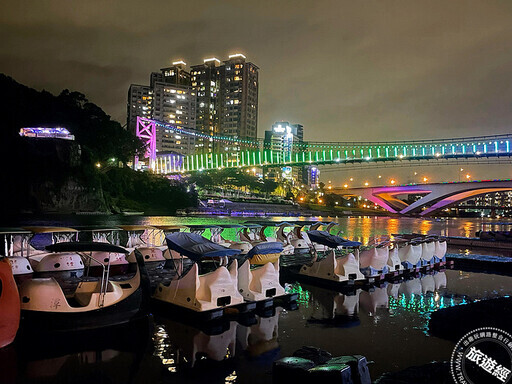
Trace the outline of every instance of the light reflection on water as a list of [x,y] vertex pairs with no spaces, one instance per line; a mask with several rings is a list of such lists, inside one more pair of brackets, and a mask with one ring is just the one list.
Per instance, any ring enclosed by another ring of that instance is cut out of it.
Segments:
[[[165,318],[156,318],[152,350],[137,354],[109,349],[97,351],[88,349],[71,354],[63,354],[53,351],[46,357],[28,361],[26,355],[11,348],[0,350],[0,373],[17,377],[15,381],[36,383],[72,381],[76,376],[115,383],[128,382],[204,382],[204,377],[198,377],[190,363],[204,364],[212,359],[204,358],[209,355],[218,358],[206,370],[212,374],[208,381],[214,383],[253,383],[270,382],[269,372],[273,360],[290,355],[303,345],[313,345],[329,351],[335,355],[361,354],[376,362],[370,368],[373,380],[386,371],[396,371],[415,365],[422,365],[434,360],[448,360],[454,343],[425,335],[425,326],[432,311],[478,299],[485,299],[512,294],[512,277],[447,270],[445,287],[434,279],[440,279],[440,274],[398,284],[391,284],[368,292],[360,290],[348,295],[307,285],[295,285],[294,289],[301,292],[299,311],[284,311],[275,315],[276,328],[257,329],[258,324],[244,325],[234,322],[220,335],[230,331],[231,341],[224,350],[224,343],[216,355],[211,354],[226,338],[219,338],[191,327],[185,332],[182,324]],[[371,237],[396,233],[430,233],[453,236],[473,236],[477,230],[510,230],[511,226],[499,225],[497,220],[466,218],[439,221],[415,218],[354,217],[317,217],[323,221],[337,221],[344,236],[354,240],[367,242]],[[29,219],[17,224],[52,225],[68,226],[101,224],[106,225],[135,224],[158,225],[242,223],[251,218],[211,217],[196,217],[192,218],[161,216],[131,217],[113,216],[90,217],[72,216],[59,216],[39,220]],[[227,230],[228,237],[234,240],[235,230]],[[274,217],[274,221],[291,220],[287,218]],[[194,340],[202,342],[194,350]],[[302,218],[309,221],[316,218]]]
[[[448,270],[399,283],[389,283],[381,287],[344,293],[302,284],[294,284],[293,289],[302,293],[299,309],[295,311],[279,310],[264,317],[250,318],[240,322],[230,321],[209,327],[202,323],[201,330],[189,323],[160,314],[156,314],[151,339],[152,347],[146,350],[138,348],[138,353],[114,350],[110,348],[96,351],[90,346],[83,350],[76,346],[77,352],[63,354],[48,347],[48,355],[29,359],[23,351],[7,350],[17,358],[18,364],[10,364],[11,359],[5,357],[6,350],[0,351],[0,373],[21,367],[15,375],[17,382],[67,382],[79,375],[82,383],[85,379],[116,383],[126,382],[143,383],[149,382],[202,383],[262,383],[271,381],[271,367],[274,360],[291,354],[304,345],[313,345],[331,352],[334,356],[360,354],[375,362],[370,368],[373,380],[386,371],[398,371],[414,365],[422,365],[434,360],[448,360],[453,349],[453,343],[426,335],[425,330],[429,314],[435,310],[476,300],[503,296],[512,294],[512,277]],[[127,340],[133,336],[126,334]]]

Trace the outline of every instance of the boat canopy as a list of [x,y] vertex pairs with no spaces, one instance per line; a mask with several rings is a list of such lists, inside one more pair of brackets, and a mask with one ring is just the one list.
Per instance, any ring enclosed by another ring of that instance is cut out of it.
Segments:
[[166,235],[166,241],[169,249],[176,251],[196,262],[197,262],[204,258],[213,257],[235,256],[240,254],[241,250],[227,248],[211,241],[198,234],[185,232],[176,232]]
[[192,229],[205,229],[216,228],[220,227],[218,225],[204,224],[192,224],[190,225],[185,225],[185,227]]
[[14,228],[0,227],[0,235],[16,235],[29,234],[32,232],[30,231],[25,229],[19,228]]
[[99,252],[118,253],[122,253],[127,254],[130,252],[124,248],[119,246],[101,242],[62,242],[49,245],[45,247],[47,251],[52,252]]
[[23,229],[31,231],[31,232],[36,234],[43,233],[62,233],[79,232],[75,229],[66,227],[43,226],[42,226],[26,226],[28,227],[23,227]]
[[135,231],[144,231],[148,229],[153,229],[153,227],[148,225],[119,225],[119,229],[120,228],[123,230],[132,232]]
[[80,232],[109,232],[120,231],[123,230],[119,227],[115,227],[95,226],[76,226],[73,228],[77,230]]
[[247,258],[251,259],[254,256],[258,254],[263,255],[270,254],[274,254],[283,252],[283,244],[280,242],[261,242],[263,243],[259,243],[252,248],[247,254]]
[[324,245],[331,248],[337,248],[338,246],[349,247],[358,247],[363,243],[348,240],[338,236],[332,235],[326,231],[312,230],[306,232],[311,241],[315,242],[319,244]]
[[153,227],[159,230],[166,231],[179,230],[185,227],[182,225],[154,225]]

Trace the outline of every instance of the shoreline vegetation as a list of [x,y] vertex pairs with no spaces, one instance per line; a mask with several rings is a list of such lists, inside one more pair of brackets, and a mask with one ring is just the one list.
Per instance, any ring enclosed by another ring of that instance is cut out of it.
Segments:
[[[174,181],[146,172],[137,172],[127,167],[127,163],[144,152],[144,144],[132,133],[126,130],[81,93],[64,90],[57,97],[44,90],[40,92],[18,83],[10,77],[0,74],[0,85],[3,90],[0,101],[0,108],[3,118],[0,134],[0,146],[7,160],[1,178],[3,182],[1,212],[9,214],[28,212],[37,214],[49,213],[102,212],[106,213],[141,212],[148,214],[174,214],[178,209],[197,206],[197,192],[180,181]],[[64,127],[75,137],[75,141],[49,138],[28,138],[19,136],[20,129],[26,127]]]

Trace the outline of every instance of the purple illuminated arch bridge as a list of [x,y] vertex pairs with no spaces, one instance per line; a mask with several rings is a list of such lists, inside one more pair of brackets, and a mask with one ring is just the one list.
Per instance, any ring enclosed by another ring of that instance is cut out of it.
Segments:
[[[421,216],[428,216],[440,210],[445,209],[471,198],[493,192],[508,191],[512,191],[512,180],[488,180],[482,181],[447,183],[419,184],[415,185],[370,187],[345,189],[346,188],[340,188],[333,189],[333,193],[343,196],[360,196],[384,208],[390,212],[406,215],[417,214]],[[397,197],[406,195],[419,195],[423,197],[411,204],[408,204]]]
[[[294,142],[281,150],[265,147],[263,139],[243,138],[206,133],[163,122],[137,117],[136,134],[147,144],[146,163],[154,172],[162,174],[173,174],[212,170],[223,168],[241,168],[287,166],[321,165],[378,167],[426,162],[435,163],[440,165],[455,161],[488,162],[496,163],[505,162],[510,163],[512,134],[491,135],[474,137],[388,142]],[[158,144],[165,137],[172,139],[174,135],[176,140],[188,135],[192,140],[206,140],[218,142],[218,152],[211,153],[177,154],[164,156],[157,151]],[[223,148],[241,148],[237,151],[224,151]],[[138,159],[134,162],[137,167]]]

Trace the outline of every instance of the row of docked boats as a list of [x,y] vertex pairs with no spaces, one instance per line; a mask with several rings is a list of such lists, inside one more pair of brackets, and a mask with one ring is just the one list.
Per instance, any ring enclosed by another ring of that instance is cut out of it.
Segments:
[[[18,326],[16,320],[21,308],[22,332],[39,331],[84,331],[133,322],[146,317],[153,307],[207,320],[293,303],[297,294],[287,294],[280,282],[280,259],[285,256],[303,263],[296,275],[325,282],[348,283],[374,282],[385,277],[432,267],[445,263],[446,243],[435,237],[385,239],[363,247],[361,243],[347,240],[336,234],[336,223],[329,223],[300,221],[279,223],[259,222],[236,224],[174,226],[129,226],[94,228],[31,227],[2,229],[3,246],[0,299],[0,311],[11,314],[0,319],[11,331],[1,335],[4,345],[11,342]],[[169,281],[152,281],[149,271],[168,268],[173,276]]]

